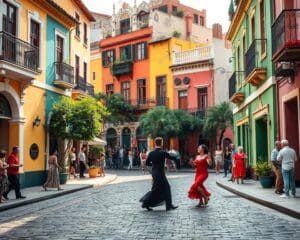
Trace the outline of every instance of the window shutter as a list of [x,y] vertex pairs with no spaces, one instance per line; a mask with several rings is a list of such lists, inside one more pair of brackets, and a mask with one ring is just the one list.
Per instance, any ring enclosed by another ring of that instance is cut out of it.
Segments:
[[106,64],[106,52],[104,52],[106,51],[102,52],[102,66],[105,66]]
[[116,58],[115,48],[114,50],[113,48],[113,62],[115,62]]
[[148,57],[148,51],[147,46],[148,48],[147,42],[144,42],[144,55],[146,60]]
[[131,59],[132,57],[132,45],[130,45],[126,48],[128,48],[128,59]]
[[136,44],[133,44],[132,47],[132,60],[135,61],[136,57]]

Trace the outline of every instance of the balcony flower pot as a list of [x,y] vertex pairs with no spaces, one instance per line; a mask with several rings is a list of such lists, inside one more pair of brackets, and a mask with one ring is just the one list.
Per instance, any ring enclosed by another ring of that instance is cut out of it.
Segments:
[[89,177],[92,178],[96,178],[98,174],[99,170],[99,168],[95,166],[91,166],[89,169],[88,174],[89,172]]
[[61,172],[63,173],[59,173],[60,182],[61,186],[62,184],[66,184],[69,174],[70,173],[65,172]]
[[263,188],[272,188],[273,184],[273,177],[271,165],[266,161],[262,162],[259,162],[255,167],[255,172],[259,177],[260,183]]

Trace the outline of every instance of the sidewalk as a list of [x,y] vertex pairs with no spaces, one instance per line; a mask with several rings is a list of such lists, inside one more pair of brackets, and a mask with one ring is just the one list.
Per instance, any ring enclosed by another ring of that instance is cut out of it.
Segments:
[[274,188],[268,189],[262,188],[259,181],[251,180],[245,180],[243,184],[239,184],[228,181],[229,178],[224,178],[221,175],[217,181],[216,180],[217,185],[231,192],[247,199],[263,205],[298,219],[300,219],[300,190],[298,187],[296,190],[298,197],[280,198],[280,195],[274,194]]
[[9,199],[6,203],[0,203],[0,212],[9,209],[14,208],[25,205],[53,198],[78,191],[94,187],[101,186],[105,185],[117,179],[117,175],[111,174],[106,174],[106,177],[89,178],[87,174],[85,179],[73,179],[68,180],[66,184],[62,185],[61,186],[63,190],[59,191],[55,189],[50,189],[46,191],[43,190],[42,186],[33,187],[21,189],[22,195],[27,197],[24,199],[15,199],[15,194],[13,189],[8,195]]

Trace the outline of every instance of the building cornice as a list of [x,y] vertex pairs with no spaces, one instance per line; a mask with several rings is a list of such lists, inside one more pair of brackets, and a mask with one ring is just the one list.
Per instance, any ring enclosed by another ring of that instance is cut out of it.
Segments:
[[248,9],[251,3],[251,0],[241,0],[236,10],[232,21],[231,22],[229,29],[226,35],[226,40],[231,41],[233,40],[237,33]]

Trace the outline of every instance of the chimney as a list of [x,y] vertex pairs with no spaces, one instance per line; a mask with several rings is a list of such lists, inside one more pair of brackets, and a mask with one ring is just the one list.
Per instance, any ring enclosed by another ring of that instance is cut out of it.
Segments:
[[213,38],[222,39],[223,39],[222,29],[222,25],[218,23],[214,23],[216,24],[213,24],[212,28],[213,34]]
[[186,26],[186,39],[189,40],[190,40],[191,35],[192,31],[192,26],[193,20],[192,22],[192,17],[189,13],[185,16]]

